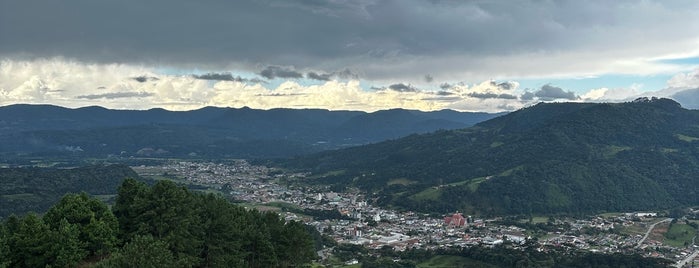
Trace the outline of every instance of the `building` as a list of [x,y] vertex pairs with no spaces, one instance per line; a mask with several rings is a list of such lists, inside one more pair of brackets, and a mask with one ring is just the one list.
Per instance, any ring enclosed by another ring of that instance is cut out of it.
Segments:
[[464,218],[462,214],[458,212],[457,212],[452,215],[453,216],[448,216],[444,218],[445,224],[449,227],[461,227],[466,226],[466,218]]

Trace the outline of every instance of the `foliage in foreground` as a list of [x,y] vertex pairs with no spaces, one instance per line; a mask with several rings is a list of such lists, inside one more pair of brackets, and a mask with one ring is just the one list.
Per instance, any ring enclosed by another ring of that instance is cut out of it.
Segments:
[[66,195],[42,217],[32,213],[22,217],[10,216],[0,227],[0,267],[74,267],[78,264],[99,267],[295,267],[310,263],[315,257],[313,240],[303,224],[294,221],[286,222],[274,213],[262,213],[255,210],[248,211],[214,195],[194,194],[170,181],[160,181],[151,187],[132,179],[126,179],[120,187],[116,203],[111,210],[102,202],[84,193]]

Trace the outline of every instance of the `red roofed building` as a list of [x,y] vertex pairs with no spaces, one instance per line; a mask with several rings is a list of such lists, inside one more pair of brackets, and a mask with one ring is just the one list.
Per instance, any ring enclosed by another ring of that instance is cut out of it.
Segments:
[[449,226],[450,227],[461,227],[466,225],[466,220],[461,213],[457,212],[451,216],[448,216],[444,218],[445,222],[445,224]]

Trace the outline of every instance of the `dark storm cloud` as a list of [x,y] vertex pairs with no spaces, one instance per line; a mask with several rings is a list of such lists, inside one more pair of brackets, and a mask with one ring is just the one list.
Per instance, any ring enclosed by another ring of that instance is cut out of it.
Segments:
[[393,84],[389,86],[388,85],[388,89],[400,92],[418,92],[419,90],[411,85],[402,83],[396,83],[398,84]]
[[559,87],[552,86],[548,84],[542,86],[539,91],[533,92],[535,96],[543,100],[551,100],[560,99],[575,100],[579,98],[575,93],[570,91],[566,91]]
[[322,81],[328,81],[330,80],[332,75],[330,74],[321,74],[313,72],[308,72],[306,75],[307,78],[310,79]]
[[517,99],[517,96],[509,94],[505,94],[485,93],[474,93],[476,92],[467,94],[469,96],[474,98],[485,99]]
[[[370,75],[390,76],[393,72],[424,72],[421,61],[414,61],[410,68],[390,68],[398,59],[450,59],[456,57],[474,58],[474,62],[492,56],[555,51],[568,51],[631,43],[646,44],[640,40],[672,40],[694,30],[693,21],[683,22],[692,28],[675,31],[660,31],[664,37],[639,35],[627,29],[637,29],[639,23],[651,21],[663,28],[673,20],[660,20],[664,16],[683,17],[672,12],[691,10],[696,4],[688,7],[664,2],[645,5],[632,1],[421,1],[417,0],[395,1],[358,0],[354,1],[216,0],[201,2],[185,0],[111,1],[78,0],[64,1],[24,0],[20,1],[0,1],[0,56],[52,57],[58,56],[92,62],[149,63],[160,65],[178,64],[188,66],[217,66],[242,65],[250,70],[256,66],[294,66],[299,69],[334,70],[350,67],[364,68],[371,62],[386,73]],[[635,7],[648,13],[626,14]],[[620,15],[628,15],[629,21],[617,22]],[[444,71],[454,67],[444,64]]]
[[269,66],[258,73],[260,75],[268,79],[281,78],[303,78],[303,74],[297,72],[292,69],[278,66]]
[[75,98],[82,99],[94,100],[97,99],[113,99],[128,98],[132,98],[149,97],[154,95],[153,93],[141,92],[117,92],[113,93],[95,94],[78,96]]

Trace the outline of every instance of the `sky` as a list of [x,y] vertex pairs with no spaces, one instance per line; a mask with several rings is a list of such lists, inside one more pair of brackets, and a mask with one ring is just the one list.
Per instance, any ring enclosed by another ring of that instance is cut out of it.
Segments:
[[23,103],[79,107],[96,105],[116,109],[150,109],[189,110],[208,106],[266,108],[312,108],[372,111],[395,108],[426,110],[447,109],[492,112],[511,111],[542,102],[624,102],[643,96],[674,98],[686,108],[699,109],[699,0],[659,1],[648,0],[582,1],[520,0],[509,1],[391,0],[305,0],[216,0],[202,1],[180,0],[73,0],[59,1],[37,0],[0,0],[0,105]]

